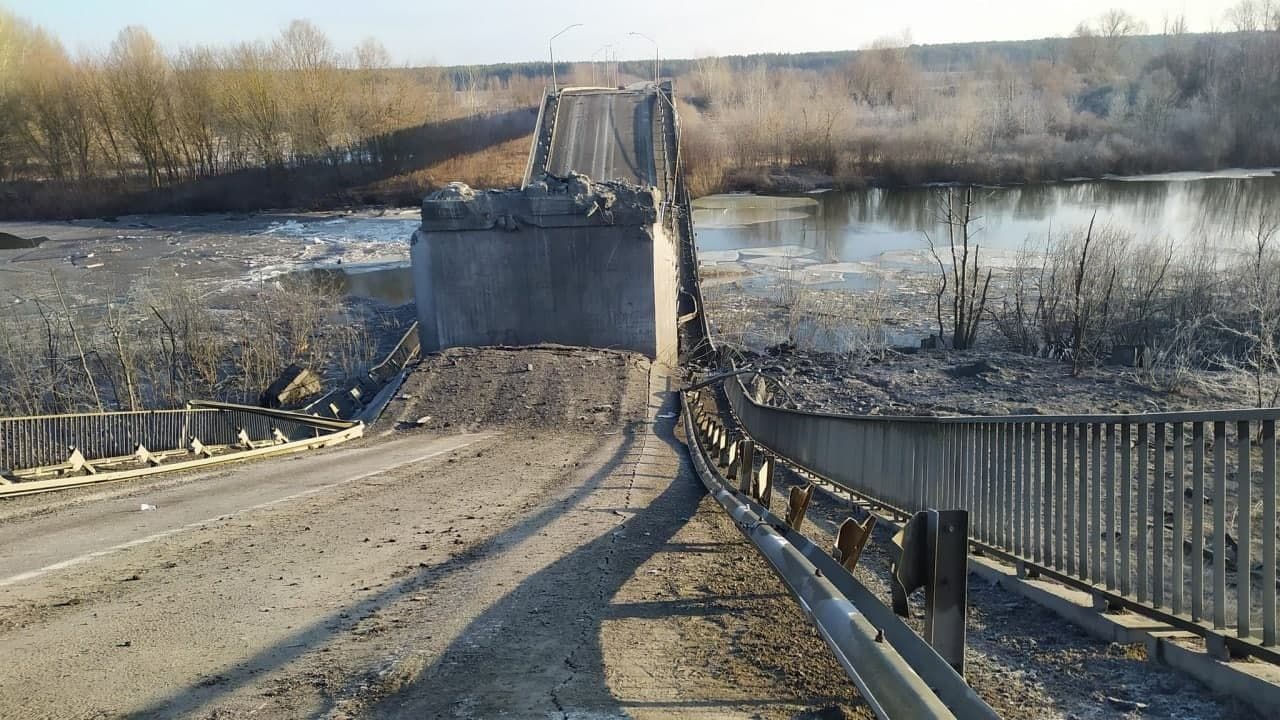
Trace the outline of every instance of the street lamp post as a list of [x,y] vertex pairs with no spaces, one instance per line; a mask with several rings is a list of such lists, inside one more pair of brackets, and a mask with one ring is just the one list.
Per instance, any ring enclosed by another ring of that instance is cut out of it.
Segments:
[[645,34],[638,32],[630,32],[628,35],[640,37],[647,40],[653,44],[654,48],[654,76],[655,88],[659,83],[660,78],[659,71],[659,47],[657,42],[652,38]]
[[567,26],[557,33],[550,37],[548,44],[551,67],[551,72],[553,84],[553,92],[558,91],[558,86],[556,78],[553,44],[554,40],[568,31],[578,27],[582,27],[583,23],[576,23]]
[[592,67],[592,84],[596,85],[597,80],[595,60],[595,57],[604,51],[604,57],[603,62],[605,66],[604,70],[606,75],[608,70],[608,51],[614,47],[612,44],[607,44],[602,46],[592,53],[591,57]]

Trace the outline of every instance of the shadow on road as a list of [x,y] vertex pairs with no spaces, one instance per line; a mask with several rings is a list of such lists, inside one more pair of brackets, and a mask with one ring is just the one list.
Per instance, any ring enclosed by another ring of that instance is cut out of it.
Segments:
[[[499,715],[528,716],[579,711],[621,714],[624,706],[607,687],[601,638],[604,621],[626,617],[663,617],[717,613],[716,604],[687,602],[611,604],[612,598],[646,560],[669,547],[670,539],[692,518],[705,491],[683,460],[676,479],[645,474],[646,466],[642,459],[637,466],[637,478],[668,482],[660,494],[618,528],[583,545],[531,576],[473,621],[443,653],[414,680],[369,709],[368,716],[382,718],[416,718],[458,713],[468,716],[487,717]],[[674,435],[675,418],[659,419],[654,428],[655,435],[683,459],[686,448]],[[676,410],[673,394],[665,399],[661,415]]]
[[128,714],[130,718],[165,718],[193,713],[285,666],[306,654],[324,647],[337,637],[346,633],[363,617],[383,609],[407,595],[423,592],[459,571],[473,566],[490,556],[539,533],[556,520],[579,505],[607,479],[633,450],[644,424],[636,422],[623,429],[621,442],[596,472],[564,501],[555,503],[524,519],[509,529],[441,562],[423,567],[384,590],[351,604],[339,608],[230,668],[211,669],[210,674],[218,679],[216,683],[198,682],[177,690],[146,707]]

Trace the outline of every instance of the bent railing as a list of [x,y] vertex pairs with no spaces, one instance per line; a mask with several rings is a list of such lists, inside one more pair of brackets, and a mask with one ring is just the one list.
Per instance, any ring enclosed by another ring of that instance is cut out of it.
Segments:
[[393,350],[379,363],[362,376],[306,405],[303,412],[321,414],[334,418],[353,420],[361,416],[379,396],[387,392],[394,392],[409,365],[419,358],[421,349],[418,321],[414,321],[402,336]]
[[727,398],[743,429],[756,443],[882,508],[904,515],[931,507],[969,510],[971,541],[978,550],[1012,561],[1027,570],[1091,592],[1099,602],[1136,611],[1203,636],[1214,654],[1254,655],[1280,663],[1277,649],[1276,484],[1276,425],[1280,409],[1083,416],[933,417],[880,417],[834,415],[778,408],[758,401],[736,376],[724,382]]

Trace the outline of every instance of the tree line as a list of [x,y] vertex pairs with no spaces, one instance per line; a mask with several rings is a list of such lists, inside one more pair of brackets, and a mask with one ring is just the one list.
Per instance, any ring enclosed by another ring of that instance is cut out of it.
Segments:
[[1191,34],[1184,20],[1172,18],[1154,31],[1125,11],[1113,10],[1080,23],[1068,37],[1026,42],[923,47],[913,45],[908,34],[881,39],[843,59],[816,55],[810,64],[712,57],[696,60],[681,86],[690,111],[683,115],[691,181],[705,191],[729,188],[786,189],[776,170],[802,167],[840,183],[910,184],[928,181],[1021,182],[1107,174],[1280,164],[1280,126],[1273,117],[1280,100],[1280,5],[1270,0],[1243,0],[1223,17],[1223,32]]
[[370,38],[348,52],[341,51],[309,21],[294,20],[273,39],[221,47],[197,46],[167,52],[144,27],[124,27],[104,53],[72,56],[53,35],[0,9],[0,180],[79,182],[104,178],[142,182],[153,188],[253,167],[285,167],[308,163],[379,163],[385,151],[381,141],[390,133],[456,112],[452,87],[440,72],[394,68],[384,47]]

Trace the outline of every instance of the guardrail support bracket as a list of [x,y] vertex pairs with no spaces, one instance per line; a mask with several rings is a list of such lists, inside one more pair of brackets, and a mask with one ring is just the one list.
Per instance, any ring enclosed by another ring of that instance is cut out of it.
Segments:
[[788,526],[793,530],[799,532],[805,516],[815,485],[811,483],[802,488],[796,487],[790,488],[788,510],[786,520]]
[[753,477],[749,494],[761,505],[767,509],[771,506],[774,466],[774,458],[767,455],[762,458],[761,467],[753,473]]
[[160,464],[160,460],[154,455],[143,445],[139,444],[133,456],[141,463],[151,466],[157,466]]
[[860,523],[852,518],[847,518],[841,525],[838,531],[833,552],[833,556],[846,570],[853,571],[867,542],[870,537],[875,524],[875,516],[869,516],[864,522]]
[[963,510],[924,510],[913,516],[893,538],[901,550],[899,561],[894,565],[893,610],[904,618],[909,616],[908,594],[919,588],[925,588],[925,618],[924,639],[963,677],[967,604],[968,512]]
[[205,457],[212,457],[213,453],[202,443],[198,437],[193,437],[189,447],[191,452],[196,455],[201,455]]
[[91,463],[87,461],[80,449],[76,446],[72,451],[66,463],[69,467],[69,472],[85,472],[86,474],[93,475],[97,473],[96,469]]

